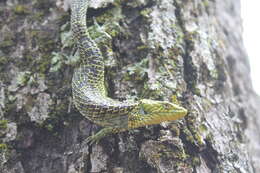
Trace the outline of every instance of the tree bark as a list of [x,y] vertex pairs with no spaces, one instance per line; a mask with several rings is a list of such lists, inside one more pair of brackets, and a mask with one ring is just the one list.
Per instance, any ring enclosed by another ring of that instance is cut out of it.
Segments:
[[[73,72],[73,65],[77,58],[71,37],[69,24],[70,20],[69,1],[53,0],[0,0],[0,172],[7,173],[102,173],[106,172],[121,173],[152,173],[195,172],[200,173],[217,172],[230,172],[247,173],[260,172],[259,162],[260,158],[260,139],[259,98],[252,89],[248,59],[243,45],[241,33],[242,32],[239,0],[199,0],[195,1],[179,0],[107,0],[91,1],[87,21],[91,36],[97,40],[106,60],[106,78],[109,96],[120,100],[128,98],[146,98],[158,100],[168,100],[177,102],[189,110],[189,114],[181,120],[140,128],[106,137],[93,146],[83,145],[84,139],[98,131],[99,127],[87,120],[76,110],[71,101],[71,80]],[[99,31],[103,28],[113,39],[104,39],[104,32]],[[100,26],[95,25],[95,20]]]

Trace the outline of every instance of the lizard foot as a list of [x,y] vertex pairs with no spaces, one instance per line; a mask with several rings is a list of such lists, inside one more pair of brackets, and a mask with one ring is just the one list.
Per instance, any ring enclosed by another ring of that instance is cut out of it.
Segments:
[[100,130],[100,131],[93,135],[88,137],[84,142],[84,144],[87,144],[91,145],[95,143],[96,144],[104,137],[112,133],[113,132],[113,128],[111,127],[107,127]]

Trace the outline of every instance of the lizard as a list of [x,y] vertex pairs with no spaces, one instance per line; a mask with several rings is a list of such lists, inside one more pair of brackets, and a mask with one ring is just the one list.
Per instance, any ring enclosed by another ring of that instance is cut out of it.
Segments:
[[80,56],[78,65],[74,69],[72,80],[72,96],[73,102],[77,110],[85,117],[92,122],[103,127],[100,131],[86,139],[86,142],[91,144],[98,141],[109,134],[121,132],[136,128],[142,127],[147,125],[160,124],[161,122],[177,120],[185,116],[188,112],[186,109],[176,104],[166,101],[161,101],[146,99],[141,99],[137,101],[132,101],[128,100],[124,101],[120,101],[110,98],[106,94],[105,84],[104,82],[105,78],[104,73],[105,68],[104,59],[100,50],[94,40],[90,36],[87,30],[86,19],[87,11],[89,0],[73,0],[71,6],[71,26],[72,34],[76,41],[78,50]]

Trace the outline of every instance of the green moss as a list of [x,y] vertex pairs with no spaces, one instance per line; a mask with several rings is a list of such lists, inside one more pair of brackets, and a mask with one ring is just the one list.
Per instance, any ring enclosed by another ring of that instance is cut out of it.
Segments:
[[141,51],[142,50],[148,49],[148,45],[141,45],[137,47],[137,50]]
[[194,92],[193,90],[194,94],[195,94],[199,96],[201,96],[201,90],[199,88],[195,87],[194,88]]
[[148,96],[153,99],[158,100],[162,99],[162,97],[164,94],[164,93],[162,89],[165,86],[161,86],[163,85],[159,82],[157,81],[151,84],[148,84],[146,81],[144,84],[144,88],[142,90],[141,96],[143,95],[147,97]]
[[209,6],[209,1],[208,0],[205,0],[203,1],[202,2],[205,7],[207,7]]
[[208,130],[206,125],[205,124],[201,124],[199,127],[201,133],[203,133],[207,131]]
[[48,124],[44,127],[46,127],[48,131],[53,131],[53,127],[54,128],[52,124]]
[[173,159],[184,160],[188,157],[187,156],[184,151],[184,149],[180,146],[176,145],[172,147],[174,147],[174,150],[170,147],[167,146],[167,147],[163,145],[159,145],[161,146],[161,150],[160,152],[162,157],[167,160],[170,159],[175,158]]
[[206,136],[206,140],[208,141],[212,141],[213,139],[213,135],[214,134],[210,133]]
[[5,48],[10,47],[15,43],[11,40],[5,40],[0,43],[0,48]]
[[61,26],[62,33],[61,31],[60,35],[62,46],[63,48],[68,47],[72,47],[73,44],[75,44],[75,42],[73,38],[72,33],[67,27],[68,27],[68,23],[67,23]]
[[127,69],[127,74],[125,75],[126,79],[138,81],[143,81],[146,74],[147,74],[148,62],[148,58],[145,58],[143,59],[139,62],[134,64],[133,66],[129,66]]
[[[124,17],[124,15],[122,13],[122,9],[116,6],[106,11],[102,14],[96,17],[96,22],[103,25],[101,27],[97,27],[95,24],[88,28],[93,39],[97,38],[95,35],[96,32],[99,36],[100,34],[100,28],[102,28],[103,32],[105,32],[112,37],[114,37],[118,35],[122,29],[119,24],[119,21],[123,19]],[[103,33],[101,32],[101,34],[105,34]],[[94,31],[94,32],[91,31],[95,30]]]
[[196,141],[196,143],[200,146],[204,145],[203,139],[201,135],[197,132],[194,134],[194,137]]
[[119,6],[121,6],[122,2],[126,2],[123,0],[114,0],[114,3],[113,4],[118,7]]
[[62,54],[55,52],[52,53],[53,56],[51,60],[51,65],[50,72],[54,72],[58,71],[61,67],[62,65],[62,61],[63,59]]
[[201,163],[201,161],[199,157],[193,157],[192,160],[192,165],[194,166],[202,164]]
[[188,142],[193,145],[203,148],[205,144],[203,137],[201,134],[206,134],[202,131],[206,131],[206,126],[202,126],[198,127],[194,124],[196,124],[196,116],[194,111],[191,111],[186,117],[187,126],[190,128],[185,128],[183,131],[185,137],[187,141]]
[[106,12],[100,15],[95,18],[98,23],[106,23],[109,19],[110,21],[113,20],[115,14],[113,14],[113,11],[117,11],[115,9],[117,8],[113,8],[106,11]]
[[38,11],[34,13],[33,14],[31,18],[33,21],[41,21],[44,17],[44,15],[45,13],[41,11]]
[[175,23],[171,25],[171,27],[174,31],[175,35],[175,43],[174,47],[177,48],[181,48],[183,47],[184,39],[184,35],[183,31],[180,26]]
[[2,129],[2,130],[7,128],[8,120],[0,120],[0,129]]
[[23,58],[24,56],[25,61],[27,64],[27,65],[33,61],[34,60],[34,56],[33,55],[30,51],[26,51],[28,52],[24,53]]
[[183,132],[185,135],[187,141],[194,144],[194,142],[195,144],[194,139],[191,133],[188,129],[185,128],[183,131]]
[[37,44],[39,47],[39,51],[42,53],[48,53],[52,51],[56,46],[57,48],[57,43],[55,42],[54,33],[49,31],[43,31],[35,30],[31,30],[29,33],[30,38],[34,41],[38,43]]
[[7,63],[8,63],[8,57],[2,56],[0,56],[0,71],[4,69],[5,68]]
[[184,36],[184,38],[188,43],[190,47],[194,47],[195,41],[194,43],[195,38],[199,37],[198,36],[198,32],[197,31],[193,31],[191,32],[187,32]]
[[28,70],[27,72],[20,72],[17,77],[16,82],[17,80],[17,85],[19,86],[23,86],[27,84],[27,83],[30,78],[31,74]]
[[1,143],[0,146],[0,151],[4,151],[8,149],[7,144],[3,143]]
[[[70,22],[70,13],[65,12],[64,14],[63,12],[57,20],[60,26],[61,26],[67,23],[67,25],[69,20]],[[69,28],[69,25],[68,26]]]
[[0,16],[4,16],[5,12],[5,8],[0,8]]
[[[51,60],[52,56],[50,52],[51,52],[57,47],[57,43],[55,41],[54,34],[51,32],[43,31],[39,31],[33,30],[29,32],[29,35],[33,42],[36,42],[39,48],[39,52],[41,53],[41,57],[42,58],[34,60],[36,65],[32,68],[34,68],[33,71],[36,71],[42,73],[40,74],[45,74],[49,69],[51,64]],[[28,53],[27,59],[34,59],[30,53]]]
[[30,12],[27,6],[23,5],[16,5],[13,10],[14,10],[14,13],[18,15],[23,15],[31,13]]
[[8,30],[9,31],[5,31],[5,33],[2,39],[0,37],[0,48],[2,48],[2,51],[6,53],[10,52],[9,51],[8,47],[9,48],[15,45],[15,41],[14,43],[15,38],[14,33]]
[[12,33],[7,32],[6,34],[5,32],[4,38],[2,42],[0,42],[0,48],[8,48],[14,45],[14,38]]
[[145,9],[140,12],[141,16],[146,17],[148,18],[150,14],[152,11],[152,9],[148,8]]
[[210,73],[211,77],[216,80],[218,79],[219,75],[219,73],[217,69],[213,69],[215,70],[211,70]]
[[180,131],[179,127],[175,124],[172,124],[170,128],[171,131],[173,136],[179,137],[178,136],[180,135]]
[[49,40],[48,40],[44,38],[41,38],[38,40],[39,46],[40,51],[44,52],[48,53],[46,52],[51,52],[55,46],[56,45],[56,41],[55,43],[54,38],[49,38]]
[[73,121],[71,120],[79,117],[77,116],[73,116],[73,114],[70,114],[68,117],[68,100],[64,100],[64,101],[59,102],[59,104],[53,105],[51,106],[49,116],[42,124],[37,124],[40,125],[38,126],[47,130],[53,135],[58,137],[60,135],[59,131],[64,128],[69,125],[69,122]]
[[50,11],[49,10],[53,5],[53,3],[49,0],[43,0],[45,1],[41,0],[33,0],[33,7],[35,8],[42,9],[46,11]]
[[42,56],[41,59],[36,63],[38,64],[36,68],[36,72],[37,71],[42,74],[46,74],[49,70],[51,63],[51,57],[47,55],[46,56]]
[[175,104],[180,105],[180,103],[177,97],[177,95],[173,95],[172,94],[171,99],[170,101]]
[[38,37],[36,36],[40,33],[39,32],[38,30],[32,30],[28,31],[28,32],[31,39],[32,39],[36,37]]

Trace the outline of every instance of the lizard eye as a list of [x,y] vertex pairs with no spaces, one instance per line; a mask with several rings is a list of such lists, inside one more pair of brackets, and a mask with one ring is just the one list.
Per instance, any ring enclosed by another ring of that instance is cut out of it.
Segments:
[[165,104],[164,107],[165,109],[169,109],[170,107],[170,105],[169,104]]
[[142,108],[141,108],[139,113],[144,115],[148,113]]

